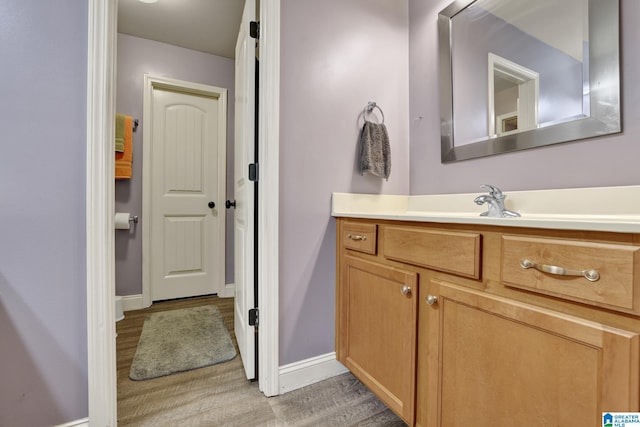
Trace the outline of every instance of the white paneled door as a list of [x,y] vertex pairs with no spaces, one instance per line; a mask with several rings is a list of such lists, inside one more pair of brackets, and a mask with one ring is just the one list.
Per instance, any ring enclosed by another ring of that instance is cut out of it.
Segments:
[[249,164],[255,162],[255,147],[254,142],[255,130],[255,40],[249,36],[249,22],[255,19],[255,0],[246,0],[241,26],[236,46],[235,103],[234,191],[236,202],[236,210],[234,216],[235,253],[235,303],[234,330],[247,378],[252,380],[256,375],[255,365],[256,361],[255,327],[249,325],[248,313],[254,306],[254,272],[256,267],[254,263],[254,222],[255,194],[254,183],[249,180],[248,172]]
[[226,126],[221,117],[226,117],[226,103],[214,94],[188,92],[158,85],[153,87],[152,94],[151,146],[150,253],[151,296],[154,301],[218,293],[224,286],[225,246],[224,224],[225,220],[224,191],[224,182],[226,163]]

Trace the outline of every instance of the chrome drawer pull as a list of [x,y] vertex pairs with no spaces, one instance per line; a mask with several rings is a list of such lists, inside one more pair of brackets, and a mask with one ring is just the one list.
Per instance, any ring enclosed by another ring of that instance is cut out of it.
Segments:
[[561,267],[549,265],[535,263],[527,259],[522,259],[520,262],[520,266],[525,269],[532,268],[536,269],[536,270],[556,275],[578,276],[582,276],[588,280],[594,282],[599,280],[600,276],[599,272],[593,269],[583,270],[578,270],[568,269]]
[[347,238],[351,239],[355,241],[365,241],[367,237],[366,235],[352,235],[350,232],[348,235],[347,233]]

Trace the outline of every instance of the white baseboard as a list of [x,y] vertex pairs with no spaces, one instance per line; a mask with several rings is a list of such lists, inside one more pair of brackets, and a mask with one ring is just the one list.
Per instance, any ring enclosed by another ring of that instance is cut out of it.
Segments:
[[147,308],[143,304],[143,298],[142,293],[138,295],[134,295],[122,296],[122,302],[123,312],[134,310],[138,310],[140,309]]
[[82,419],[70,422],[56,426],[57,427],[89,427],[89,419],[87,418],[83,418],[85,419]]
[[235,283],[230,283],[232,284],[225,284],[225,285],[224,289],[219,292],[218,295],[221,298],[230,298],[235,296]]
[[335,352],[311,358],[279,367],[279,387],[280,395],[326,379],[339,375],[348,371],[341,363],[337,361]]

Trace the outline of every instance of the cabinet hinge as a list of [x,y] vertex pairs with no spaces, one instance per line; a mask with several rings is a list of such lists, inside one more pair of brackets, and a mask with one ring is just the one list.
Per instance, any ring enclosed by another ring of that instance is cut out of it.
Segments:
[[260,25],[259,21],[251,21],[250,24],[250,31],[249,33],[251,38],[253,38],[257,40],[259,40],[260,32]]
[[259,324],[259,310],[258,308],[254,308],[249,310],[249,326],[258,326]]
[[249,180],[252,181],[258,181],[258,164],[256,163],[251,163],[253,164],[249,164]]

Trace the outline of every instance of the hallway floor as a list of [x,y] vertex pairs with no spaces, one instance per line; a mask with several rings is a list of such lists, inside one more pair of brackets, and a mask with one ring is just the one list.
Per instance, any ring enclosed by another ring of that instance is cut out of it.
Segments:
[[153,312],[210,304],[214,304],[218,307],[235,343],[233,331],[233,299],[221,299],[214,296],[156,303],[148,309],[126,312],[123,320],[117,323],[118,426],[331,426],[406,426],[403,422],[352,375],[348,373],[275,397],[267,398],[259,391],[257,382],[250,382],[245,379],[242,364],[239,356],[229,362],[145,381],[132,381],[127,377],[146,315]]

